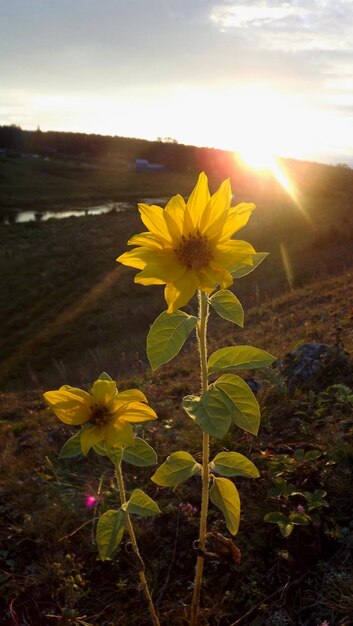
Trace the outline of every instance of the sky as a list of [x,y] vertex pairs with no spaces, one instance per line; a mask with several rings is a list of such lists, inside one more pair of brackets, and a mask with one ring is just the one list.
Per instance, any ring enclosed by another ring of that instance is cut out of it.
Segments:
[[260,156],[267,153],[329,163],[346,163],[353,166],[353,0],[256,0],[252,1],[182,0],[0,0],[0,125],[15,124],[27,129],[78,131],[146,138],[171,137],[183,143],[222,148]]

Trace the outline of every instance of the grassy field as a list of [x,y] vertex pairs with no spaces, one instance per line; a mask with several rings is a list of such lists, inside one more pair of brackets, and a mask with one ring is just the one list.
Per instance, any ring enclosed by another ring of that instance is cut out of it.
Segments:
[[[165,308],[162,288],[133,285],[134,271],[116,264],[114,259],[125,250],[128,237],[144,229],[136,208],[124,212],[23,224],[0,225],[0,355],[0,490],[0,626],[49,626],[55,624],[82,626],[148,626],[148,615],[123,544],[113,562],[99,562],[93,536],[99,512],[115,507],[114,478],[107,459],[90,454],[88,459],[58,460],[60,448],[73,431],[57,421],[43,404],[42,392],[67,383],[86,387],[104,370],[118,380],[120,389],[137,387],[144,391],[160,419],[137,430],[157,449],[160,464],[171,452],[185,448],[200,458],[200,431],[181,409],[182,396],[199,391],[198,362],[191,337],[178,357],[152,375],[145,354],[146,333],[157,315]],[[258,438],[233,429],[222,441],[211,440],[211,451],[236,450],[251,458],[261,472],[258,481],[236,479],[242,502],[241,526],[235,541],[242,554],[241,565],[219,554],[206,561],[201,616],[201,626],[324,626],[350,626],[353,622],[353,531],[351,509],[353,494],[353,364],[353,249],[352,199],[353,171],[288,160],[287,167],[296,190],[295,200],[270,176],[259,176],[239,169],[231,173],[236,201],[255,201],[258,209],[240,237],[271,254],[257,270],[233,286],[245,309],[245,329],[210,316],[210,350],[232,344],[253,344],[282,358],[299,343],[322,342],[331,345],[334,355],[344,348],[344,366],[333,357],[320,375],[290,393],[286,372],[278,366],[256,374],[263,420]],[[197,477],[174,490],[156,487],[149,478],[153,470],[126,467],[126,487],[129,492],[136,484],[157,500],[163,514],[135,522],[147,568],[147,574],[163,626],[186,626],[186,608],[191,598],[195,559],[193,543],[197,535],[200,485]],[[108,161],[90,169],[78,163],[0,161],[0,203],[8,208],[34,206],[48,207],[101,200],[167,196],[178,192],[188,195],[196,180],[196,173],[125,175],[122,165],[119,177]],[[305,506],[311,521],[305,526],[296,525],[291,535],[283,538],[277,525],[263,520],[268,513],[294,514]],[[228,536],[224,521],[215,508],[211,508],[208,527]],[[213,189],[225,175],[214,170],[210,176]],[[97,497],[94,510],[84,505],[88,495]],[[322,495],[310,509],[310,497],[319,490]],[[196,312],[195,301],[184,310]]]
[[178,175],[159,173],[142,173],[138,174],[129,168],[129,163],[118,159],[96,159],[91,162],[67,160],[19,159],[0,159],[0,213],[10,209],[20,209],[33,208],[38,211],[50,208],[65,208],[69,205],[88,206],[100,201],[109,200],[118,201],[139,197],[164,196],[173,193],[177,183],[181,193],[188,193],[194,181],[194,175],[187,173]]
[[[70,380],[77,383],[88,381],[97,370],[109,369],[115,374],[124,373],[139,362],[146,366],[145,339],[149,326],[164,306],[161,288],[140,288],[133,284],[133,271],[117,265],[114,259],[126,249],[127,238],[144,229],[135,207],[127,212],[36,223],[0,225],[1,248],[0,253],[1,339],[0,384],[3,389],[20,389],[58,383]],[[297,203],[272,179],[258,177],[249,191],[242,180],[243,191],[236,187],[236,201],[253,199],[258,205],[248,226],[239,233],[240,238],[250,241],[258,251],[267,251],[271,254],[257,271],[235,285],[236,292],[246,307],[266,305],[276,295],[338,272],[348,272],[353,264],[350,182],[353,172],[332,168],[323,168],[332,178],[330,185],[317,175],[309,192],[306,187],[305,167],[300,168],[296,161],[292,177],[296,181]],[[188,181],[190,190],[197,178],[160,175],[167,176],[163,193],[175,185],[173,191],[183,191]],[[346,187],[337,187],[338,177],[343,175],[348,179]],[[149,174],[150,185],[158,185],[158,179]],[[140,178],[140,187],[147,191]]]
[[[169,197],[177,193],[188,196],[200,171],[206,171],[214,188],[225,178],[230,177],[236,198],[272,205],[275,200],[285,206],[291,203],[279,184],[269,172],[258,173],[245,165],[234,153],[176,145],[169,147],[172,157],[173,151],[184,150],[186,163],[180,162],[177,168],[169,168],[164,172],[134,172],[134,161],[142,155],[134,144],[129,144],[127,139],[122,152],[100,157],[60,155],[48,158],[0,158],[0,215],[7,210],[32,208],[38,211],[50,208],[66,208],[70,205],[88,206],[97,202],[111,200],[115,201],[136,200],[146,197]],[[304,212],[315,210],[319,198],[325,211],[325,206],[337,203],[351,207],[351,199],[353,191],[353,171],[346,167],[334,167],[282,158],[279,162],[284,172],[293,183],[297,191],[297,198]],[[142,142],[155,150],[158,144],[151,142]]]
[[[257,439],[232,429],[221,443],[222,450],[235,450],[251,457],[262,475],[259,480],[236,479],[242,501],[241,527],[235,541],[243,556],[240,567],[227,558],[213,557],[206,564],[202,604],[202,624],[212,626],[320,625],[326,619],[331,625],[350,626],[353,614],[352,521],[351,515],[353,459],[352,368],[345,374],[329,367],[318,384],[289,396],[286,379],[279,369],[268,369],[256,375],[262,386],[259,396],[263,419]],[[52,623],[99,626],[134,625],[148,626],[149,619],[124,547],[113,562],[98,562],[93,538],[98,512],[115,507],[112,470],[105,460],[90,454],[88,459],[58,460],[58,452],[72,431],[53,418],[37,391],[1,394],[0,428],[3,445],[0,460],[0,483],[2,487],[1,564],[2,605],[0,623],[45,626]],[[149,481],[152,470],[125,467],[128,492],[137,484],[158,501],[163,514],[152,520],[140,518],[135,524],[147,567],[147,573],[163,626],[187,624],[185,607],[190,600],[195,556],[191,545],[197,535],[197,513],[199,506],[199,483],[197,477],[174,490],[158,488]],[[353,350],[353,330],[349,307],[353,284],[342,277],[322,280],[249,311],[245,332],[211,323],[211,347],[220,347],[236,341],[249,342],[282,357],[298,340],[334,343],[338,324],[345,349]],[[159,463],[172,451],[185,448],[196,456],[200,449],[200,432],[180,409],[181,396],[199,389],[197,361],[186,348],[175,361],[154,373],[137,368],[119,379],[121,388],[137,386],[146,393],[160,420],[139,430],[158,451]],[[324,492],[323,504],[310,513],[312,520],[308,526],[296,526],[288,539],[283,538],[276,524],[265,523],[262,517],[271,512],[291,513],[306,503],[301,495],[283,496],[278,489],[283,482],[301,492],[313,493],[318,489]],[[222,517],[211,507],[208,527],[227,535]],[[94,511],[84,506],[87,495],[95,495],[98,503]],[[220,443],[212,439],[211,453],[220,450]],[[339,314],[333,320],[332,309]]]

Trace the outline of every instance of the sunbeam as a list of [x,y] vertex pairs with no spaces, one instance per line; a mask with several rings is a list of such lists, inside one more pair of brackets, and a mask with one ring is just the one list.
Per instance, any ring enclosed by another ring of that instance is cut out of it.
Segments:
[[288,253],[286,247],[283,243],[280,243],[280,252],[284,270],[288,284],[291,290],[293,289],[294,285],[294,277],[292,267]]
[[85,294],[84,294],[80,300],[57,315],[57,317],[44,328],[30,339],[19,345],[15,351],[1,364],[0,375],[8,374],[15,365],[29,356],[35,354],[40,344],[57,334],[61,329],[71,322],[88,309],[111,287],[124,270],[118,266],[110,272],[96,285]]

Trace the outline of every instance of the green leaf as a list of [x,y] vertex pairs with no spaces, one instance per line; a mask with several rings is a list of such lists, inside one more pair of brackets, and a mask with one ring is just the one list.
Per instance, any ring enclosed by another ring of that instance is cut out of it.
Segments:
[[308,506],[308,510],[311,511],[317,508],[324,507],[329,507],[328,503],[325,499],[327,492],[323,490],[317,489],[313,492],[309,492],[305,491],[302,495],[305,497]]
[[263,518],[265,522],[274,523],[287,523],[288,521],[288,517],[281,512],[271,512],[267,514]]
[[304,459],[305,452],[304,449],[300,448],[300,449],[295,450],[294,455],[293,454],[295,460],[298,461],[303,461]]
[[83,453],[82,452],[80,440],[82,431],[81,430],[75,434],[75,435],[68,439],[62,448],[59,455],[59,459],[71,458],[79,455]]
[[96,453],[101,456],[107,456],[115,466],[120,465],[122,458],[122,447],[112,447],[107,445],[106,441],[104,440],[98,443],[92,445],[93,448]]
[[283,537],[287,538],[288,537],[289,537],[292,532],[294,528],[294,526],[292,523],[288,522],[289,523],[281,524],[283,523],[278,523],[279,529]]
[[290,513],[289,518],[289,522],[294,525],[307,525],[311,522],[310,521],[307,516],[303,513],[299,513],[295,512],[296,513]]
[[235,270],[231,272],[233,278],[237,279],[245,276],[252,271],[268,256],[268,252],[260,252],[251,255],[253,261],[253,265],[251,266],[244,264],[238,266]]
[[281,533],[284,537],[288,537],[291,533],[295,525],[300,525],[305,526],[310,523],[308,516],[302,513],[291,513],[288,517],[281,512],[272,512],[264,516],[264,521],[278,524]]
[[159,467],[151,478],[152,481],[161,486],[174,486],[180,484],[190,478],[197,471],[200,466],[188,452],[179,451],[168,456],[165,462]]
[[198,319],[194,316],[190,316],[182,311],[178,310],[170,314],[164,312],[157,318],[151,327],[147,337],[147,355],[153,371],[177,355],[184,344],[189,334],[195,327]]
[[279,476],[273,480],[274,486],[273,488],[268,490],[268,496],[274,498],[280,497],[282,496],[286,498],[290,496],[299,495],[303,495],[301,491],[299,491],[295,485],[288,483],[286,479]]
[[214,295],[209,298],[209,302],[212,307],[222,318],[235,323],[242,327],[244,323],[244,313],[242,305],[236,296],[230,290],[219,290]]
[[113,447],[115,448],[106,445],[106,454],[111,461],[115,466],[119,466],[123,457],[123,451],[122,447]]
[[237,346],[233,347],[227,347],[218,350],[211,355],[208,361],[208,369],[210,374],[219,371],[248,370],[256,369],[262,367],[268,366],[274,362],[277,359],[263,350],[249,346]]
[[98,379],[99,380],[111,381],[113,380],[106,372],[102,372]]
[[97,526],[96,535],[96,539],[98,547],[100,559],[102,560],[111,559],[122,539],[124,531],[125,517],[121,509],[117,510],[109,510],[100,516]]
[[322,457],[322,452],[319,450],[313,449],[315,450],[310,450],[305,453],[304,460],[307,461],[312,461],[318,459],[321,455]]
[[140,489],[135,489],[132,493],[129,501],[122,505],[122,509],[128,513],[137,515],[142,516],[153,516],[159,514],[161,512],[156,502]]
[[215,506],[220,509],[224,516],[228,530],[234,536],[238,531],[240,516],[240,500],[238,492],[234,484],[226,478],[214,478],[210,491],[210,499]]
[[231,422],[232,408],[231,403],[228,403],[227,398],[221,391],[212,386],[201,397],[193,396],[186,396],[183,400],[183,407],[186,412],[196,423],[202,430],[219,439],[223,438],[228,432]]
[[135,436],[135,446],[129,447],[124,448],[123,455],[123,460],[128,463],[135,466],[145,467],[157,464],[157,455],[153,448],[145,441],[141,438]]
[[92,445],[92,447],[96,453],[100,456],[107,456],[106,453],[105,442],[104,440],[100,442]]
[[294,458],[296,461],[303,462],[308,462],[313,461],[317,459],[321,456],[322,456],[322,451],[316,449],[310,450],[306,452],[305,451],[305,450],[301,448],[294,451]]
[[235,424],[242,429],[257,436],[261,418],[259,405],[252,391],[245,381],[237,375],[231,374],[225,374],[216,380],[214,385],[222,391],[232,403],[232,418]]
[[280,512],[272,512],[264,516],[264,521],[277,524],[282,535],[285,538],[289,537],[293,530],[295,526],[289,520],[287,516]]
[[212,462],[212,466],[214,467],[215,471],[223,476],[244,476],[254,478],[259,477],[259,472],[255,465],[251,461],[241,454],[236,452],[221,452],[216,455]]

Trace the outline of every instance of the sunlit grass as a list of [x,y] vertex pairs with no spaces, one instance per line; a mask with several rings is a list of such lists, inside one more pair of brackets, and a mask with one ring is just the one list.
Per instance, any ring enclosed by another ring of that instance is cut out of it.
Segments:
[[[0,406],[0,473],[3,520],[0,535],[2,546],[2,591],[0,603],[0,624],[6,626],[10,618],[10,604],[18,623],[45,624],[64,620],[64,612],[71,611],[91,625],[105,621],[125,625],[147,622],[146,613],[123,549],[115,562],[101,564],[97,559],[93,538],[98,511],[116,507],[110,464],[92,454],[89,463],[81,458],[59,461],[56,454],[67,437],[67,428],[60,425],[42,405],[39,391],[22,394],[2,394]],[[264,606],[265,615],[277,616],[289,570],[295,564],[301,567],[300,576],[294,578],[301,594],[287,595],[285,608],[294,623],[299,610],[305,610],[308,619],[314,622],[325,616],[348,623],[351,606],[344,588],[338,593],[342,562],[351,548],[350,534],[346,532],[352,502],[351,471],[352,460],[351,407],[329,400],[324,393],[320,414],[314,412],[316,399],[299,392],[290,401],[277,370],[269,371],[259,397],[264,413],[260,451],[273,453],[273,443],[291,457],[296,448],[319,448],[322,454],[319,464],[303,467],[290,479],[296,486],[301,482],[305,489],[319,486],[327,491],[327,524],[323,519],[314,527],[295,530],[285,546],[294,559],[288,563],[283,552],[283,539],[277,529],[263,522],[262,518],[275,504],[265,496],[271,487],[265,457],[246,437],[237,437],[233,431],[223,442],[226,449],[248,454],[251,443],[253,462],[261,464],[261,480],[249,489],[244,479],[241,490],[248,503],[242,518],[249,531],[239,534],[237,543],[244,557],[238,570],[230,562],[207,562],[204,598],[205,619],[210,622],[222,621],[229,626],[269,595],[278,592],[271,603]],[[248,312],[243,339],[256,342],[262,337],[268,349],[282,356],[299,340],[329,341],[332,329],[331,308],[339,311],[339,322],[345,329],[345,347],[349,352],[353,349],[348,306],[353,290],[344,275],[282,296]],[[196,516],[187,517],[184,511],[198,506],[198,481],[181,485],[179,493],[157,494],[165,513],[154,521],[139,525],[139,538],[144,541],[155,588],[162,588],[167,579],[169,588],[161,594],[158,606],[165,624],[180,617],[180,607],[194,564],[194,551],[190,547],[197,531]],[[149,372],[139,378],[139,386],[148,396],[160,418],[151,432],[150,442],[164,459],[172,446],[177,450],[187,435],[190,450],[195,454],[199,445],[199,434],[192,421],[181,416],[180,405],[181,395],[191,392],[198,380],[196,369],[190,365],[190,353],[187,349],[174,364],[169,364],[151,377]],[[218,341],[231,341],[234,327],[212,327]],[[139,468],[139,479],[150,489],[150,469]],[[269,563],[278,570],[275,582],[263,574]],[[352,568],[347,566],[344,580],[352,579]],[[135,471],[126,478],[128,486],[134,484]],[[124,388],[134,386],[136,381],[124,380]],[[96,498],[95,506],[87,506],[87,498]],[[223,533],[224,527],[213,520],[216,530]],[[175,544],[182,558],[174,559]],[[116,590],[111,592],[112,577],[116,582]],[[170,563],[173,574],[168,576]]]
[[[124,269],[121,274],[115,273],[108,279],[117,256],[126,249],[126,241],[137,229],[139,217],[134,209],[120,214],[84,217],[38,223],[1,226],[0,285],[2,306],[0,311],[1,335],[0,339],[2,384],[3,389],[39,386],[46,384],[64,383],[69,377],[76,385],[89,380],[106,368],[120,375],[130,367],[136,369],[138,363],[146,364],[145,336],[152,321],[162,307],[163,289],[143,288],[131,285],[133,270]],[[282,242],[291,265],[291,282],[294,289],[313,279],[313,274],[331,275],[339,268],[349,268],[352,262],[351,241],[353,234],[350,211],[353,182],[352,170],[295,162],[281,162],[287,179],[291,180],[313,222],[310,226],[288,193],[269,171],[263,175],[249,169],[237,169],[231,181],[237,202],[254,200],[257,206],[251,223],[244,230],[244,239],[253,241],[255,248],[269,250],[270,254],[265,264],[246,281],[236,281],[236,292],[246,307],[260,304],[271,295],[288,289],[288,282],[278,242]],[[123,332],[127,320],[132,333]],[[339,254],[332,252],[332,246],[340,246]],[[190,312],[197,310],[191,302]],[[169,185],[176,180],[168,177]],[[212,182],[213,189],[220,183]]]

